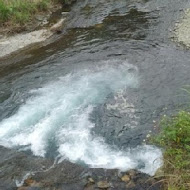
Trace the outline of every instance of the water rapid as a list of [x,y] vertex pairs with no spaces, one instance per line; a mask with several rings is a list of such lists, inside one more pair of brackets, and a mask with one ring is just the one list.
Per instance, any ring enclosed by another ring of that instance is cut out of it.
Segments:
[[123,171],[134,168],[151,175],[161,166],[161,151],[156,147],[145,145],[130,149],[120,150],[113,146],[106,144],[104,138],[93,133],[92,130],[96,125],[89,119],[94,107],[105,102],[108,95],[113,94],[122,89],[135,88],[138,86],[138,68],[125,62],[123,64],[111,65],[105,63],[101,66],[94,69],[85,69],[71,73],[41,87],[30,91],[30,98],[20,106],[16,113],[0,122],[0,144],[7,147],[30,150],[34,155],[44,157],[53,152],[54,156],[58,156],[62,159],[67,159],[73,162],[78,162],[94,168],[108,168],[110,169],[117,168]]

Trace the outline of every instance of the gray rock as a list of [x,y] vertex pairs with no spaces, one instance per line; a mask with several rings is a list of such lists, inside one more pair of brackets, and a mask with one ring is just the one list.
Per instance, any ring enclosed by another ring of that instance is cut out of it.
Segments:
[[106,189],[110,187],[110,184],[106,181],[99,181],[97,184],[98,188],[101,189]]

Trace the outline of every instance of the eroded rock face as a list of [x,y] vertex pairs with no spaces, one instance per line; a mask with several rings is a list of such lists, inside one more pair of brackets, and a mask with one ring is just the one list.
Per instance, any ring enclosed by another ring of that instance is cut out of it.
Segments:
[[190,7],[188,10],[187,8],[184,12],[183,18],[177,23],[176,22],[176,26],[174,32],[174,41],[175,41],[187,47],[188,48],[190,48]]
[[68,161],[63,161],[62,163],[53,165],[53,161],[48,159],[41,158],[27,155],[25,153],[19,152],[5,148],[0,145],[0,189],[5,190],[68,190],[92,190],[99,189],[118,190],[127,189],[132,190],[139,189],[146,190],[150,187],[150,190],[160,190],[160,184],[153,185],[155,181],[145,174],[143,174],[133,170],[127,171],[129,172],[122,173],[117,170],[93,169],[80,166],[72,163]]

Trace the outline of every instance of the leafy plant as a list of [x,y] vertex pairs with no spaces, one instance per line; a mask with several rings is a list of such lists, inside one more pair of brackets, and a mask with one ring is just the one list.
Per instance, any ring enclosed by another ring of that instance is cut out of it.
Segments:
[[162,129],[159,135],[152,140],[158,145],[164,148],[164,165],[162,169],[164,173],[164,177],[166,182],[166,189],[171,190],[189,190],[190,188],[190,113],[185,111],[180,111],[176,116],[172,117],[166,117],[161,121],[161,125]]
[[37,0],[39,1],[33,0],[0,0],[0,18],[1,24],[9,21],[12,24],[23,24],[28,21],[32,19],[35,14],[36,13],[42,11],[46,11],[49,7],[53,1],[54,0]]

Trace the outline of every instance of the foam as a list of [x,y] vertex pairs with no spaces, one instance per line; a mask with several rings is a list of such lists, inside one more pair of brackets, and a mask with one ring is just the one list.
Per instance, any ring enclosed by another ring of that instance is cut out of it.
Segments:
[[[110,65],[98,68],[94,70],[85,70],[62,77],[58,80],[41,88],[31,91],[31,97],[26,103],[22,105],[14,115],[0,122],[0,144],[9,147],[18,147],[27,146],[35,155],[45,157],[52,142],[56,144],[57,150],[62,159],[68,159],[73,162],[81,162],[93,168],[117,168],[123,171],[134,168],[151,175],[160,167],[162,161],[159,159],[162,155],[161,151],[157,148],[152,146],[143,146],[133,149],[129,149],[124,151],[118,150],[106,144],[103,138],[92,134],[91,130],[95,125],[88,119],[95,105],[105,102],[106,97],[111,93],[114,93],[121,89],[132,87],[137,87],[138,83],[138,68],[126,63],[125,64],[110,66]],[[138,164],[143,162],[143,167]]]

